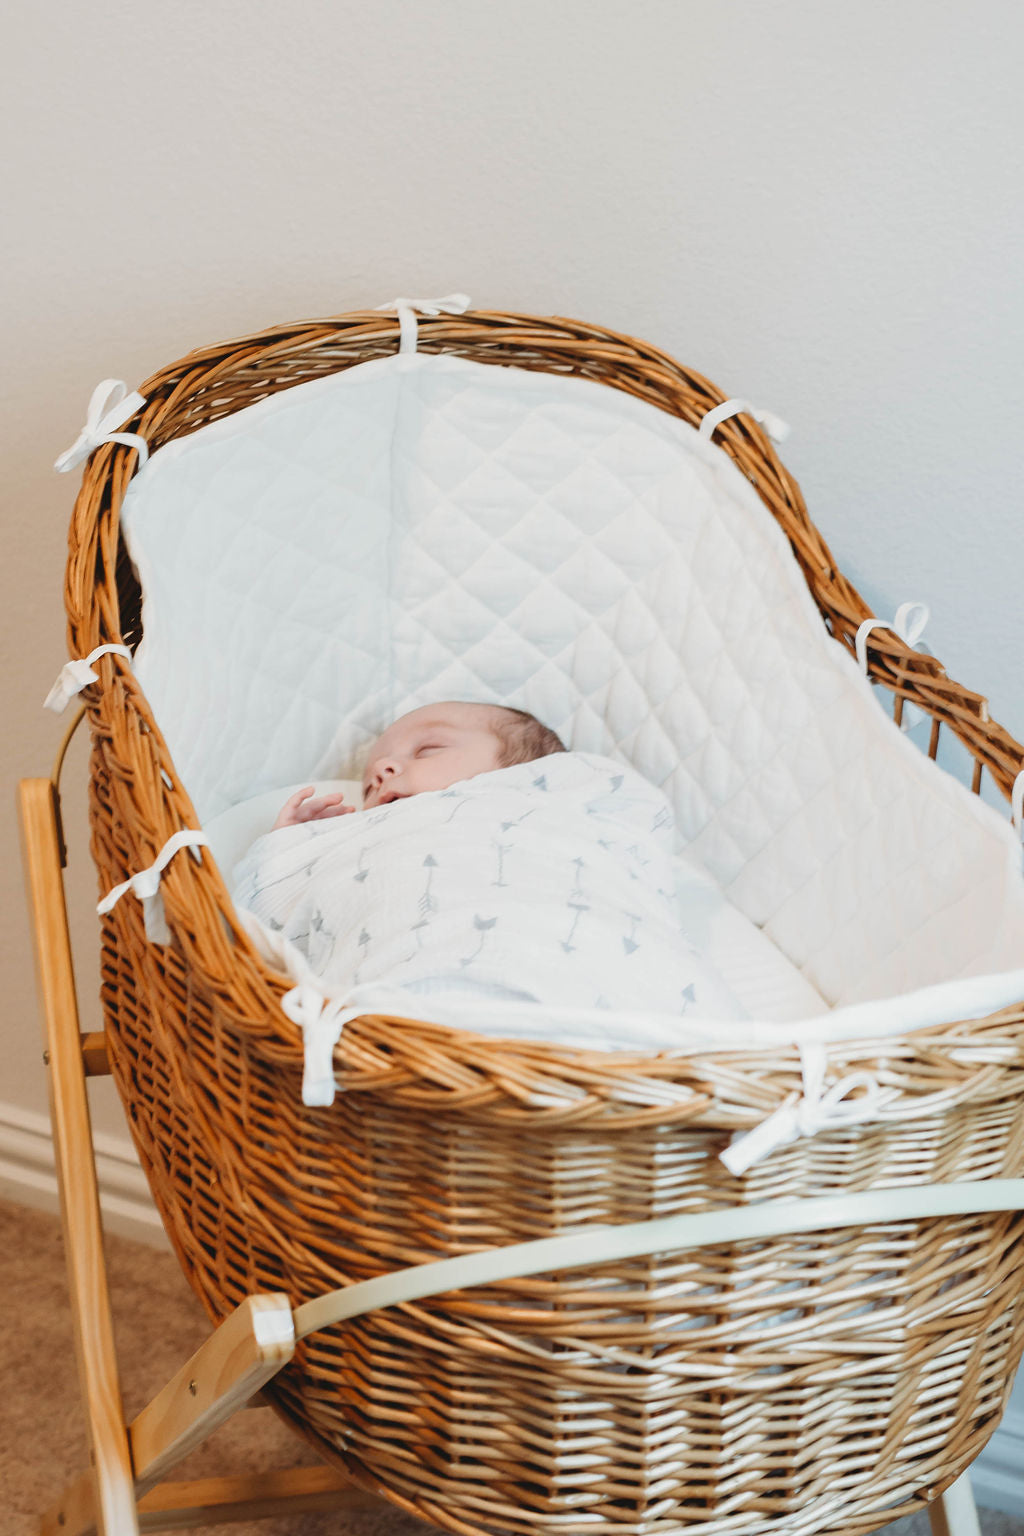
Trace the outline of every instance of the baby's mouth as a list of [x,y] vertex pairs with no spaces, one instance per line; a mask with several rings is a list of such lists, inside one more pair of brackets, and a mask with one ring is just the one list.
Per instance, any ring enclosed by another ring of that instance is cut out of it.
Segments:
[[384,805],[389,804],[399,799],[408,797],[407,795],[395,790],[390,790],[380,796],[375,803],[378,805]]

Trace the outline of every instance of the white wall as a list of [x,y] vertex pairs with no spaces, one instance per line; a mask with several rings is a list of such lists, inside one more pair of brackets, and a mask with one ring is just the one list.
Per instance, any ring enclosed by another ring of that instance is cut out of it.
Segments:
[[[1020,402],[1024,395],[1021,147],[1024,134],[1024,8],[1007,0],[420,0],[175,0],[108,0],[102,7],[57,0],[8,10],[3,68],[2,397],[5,449],[0,608],[6,700],[0,758],[8,807],[17,775],[47,771],[60,727],[38,704],[65,657],[61,591],[65,532],[75,486],[48,467],[77,431],[93,383],[110,374],[134,383],[192,347],[280,321],[461,288],[483,306],[580,316],[654,340],[727,388],[776,409],[795,426],[785,456],[844,569],[883,615],[910,596],[932,603],[931,644],[954,676],[989,694],[995,715],[1024,736]],[[3,819],[0,1097],[31,1118],[46,1102],[12,815]],[[88,1024],[95,1028],[95,885],[80,841],[70,883]],[[113,1097],[100,1093],[96,1118],[108,1134],[123,1134]],[[86,761],[79,747],[70,763],[71,799],[80,806]]]

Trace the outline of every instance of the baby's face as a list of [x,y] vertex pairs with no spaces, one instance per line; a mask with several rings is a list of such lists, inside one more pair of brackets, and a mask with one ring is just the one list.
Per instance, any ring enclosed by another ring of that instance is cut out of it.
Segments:
[[494,731],[494,710],[491,706],[451,702],[420,707],[393,723],[371,747],[363,777],[364,810],[427,791],[443,789],[457,782],[501,767],[502,743]]

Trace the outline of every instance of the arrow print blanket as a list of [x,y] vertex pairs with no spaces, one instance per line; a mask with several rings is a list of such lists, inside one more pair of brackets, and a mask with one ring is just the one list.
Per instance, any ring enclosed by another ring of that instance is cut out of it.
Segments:
[[688,939],[679,916],[673,816],[664,795],[627,766],[591,753],[564,753],[498,770],[367,811],[269,832],[255,841],[235,871],[235,901],[302,953],[329,993],[377,982],[441,1000],[469,994],[556,1006],[738,1019],[744,1013],[713,966]]

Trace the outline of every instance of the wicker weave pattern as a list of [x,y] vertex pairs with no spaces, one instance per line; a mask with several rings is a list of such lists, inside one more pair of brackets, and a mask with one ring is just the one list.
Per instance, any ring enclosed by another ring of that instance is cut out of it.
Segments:
[[[717,1159],[733,1128],[753,1126],[801,1084],[795,1050],[673,1059],[571,1051],[371,1018],[348,1026],[335,1058],[344,1092],[329,1111],[301,1107],[301,1040],[278,1006],[284,988],[240,934],[218,871],[185,855],[172,862],[162,887],[175,942],[163,950],[145,942],[138,903],[127,898],[103,924],[103,997],[114,1069],[159,1206],[190,1280],[214,1318],[255,1289],[286,1289],[295,1302],[408,1263],[541,1236],[576,1222],[624,1222],[781,1196],[1021,1174],[1024,1163],[1024,1007],[902,1039],[831,1047],[830,1073],[868,1066],[898,1094],[886,1123],[832,1133],[779,1151],[738,1180]],[[1016,1274],[1024,1216],[950,1218],[714,1248],[494,1286],[372,1315],[312,1337],[276,1388],[280,1410],[356,1477],[452,1531],[646,1532],[866,1531],[944,1488],[983,1445],[999,1417],[1024,1340]],[[367,313],[273,331],[191,355],[141,386],[148,403],[133,428],[158,445],[276,391],[396,349],[396,319]],[[196,818],[143,696],[119,662],[106,656],[88,700],[93,739],[92,844],[104,890],[148,863],[167,837]],[[420,321],[421,348],[585,376],[637,395],[695,424],[723,396],[652,347],[578,322],[478,313]],[[67,592],[72,654],[139,636],[139,592],[116,531],[132,451],[105,446],[89,461],[72,526]],[[785,529],[832,634],[849,648],[867,608],[838,570],[766,437],[744,416],[719,428],[720,439]],[[872,633],[872,673],[953,729],[1006,792],[1023,752],[973,695],[885,630]]]

